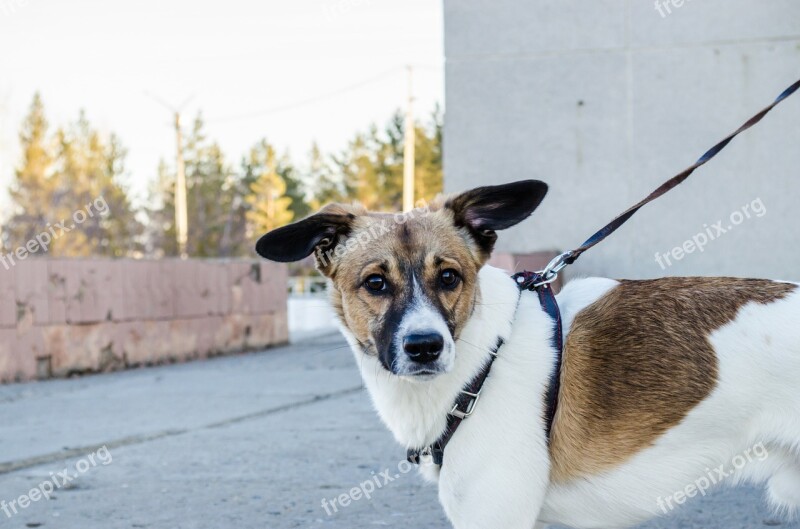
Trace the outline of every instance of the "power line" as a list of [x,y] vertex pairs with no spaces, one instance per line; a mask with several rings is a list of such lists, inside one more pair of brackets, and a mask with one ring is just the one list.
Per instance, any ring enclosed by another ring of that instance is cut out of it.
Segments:
[[363,80],[357,83],[343,87],[327,93],[315,96],[283,105],[248,113],[207,119],[205,121],[209,123],[218,123],[235,121],[260,117],[308,105],[370,85],[389,77],[394,74],[407,68],[403,66],[398,66],[371,77]]

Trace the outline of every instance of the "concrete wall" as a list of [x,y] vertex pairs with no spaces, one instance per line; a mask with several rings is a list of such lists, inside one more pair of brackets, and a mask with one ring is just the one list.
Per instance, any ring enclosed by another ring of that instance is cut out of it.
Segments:
[[[800,3],[796,0],[684,0],[660,14],[651,0],[444,0],[446,69],[445,182],[448,191],[525,178],[538,178],[551,184],[550,195],[532,219],[500,236],[499,250],[518,254],[575,247],[602,225],[698,158],[703,152],[768,103],[800,76]],[[609,240],[583,256],[570,273],[630,277],[701,274],[774,277],[800,281],[800,94],[796,94],[702,169],[690,181],[641,212]],[[709,229],[717,238],[689,254],[673,251]],[[664,266],[657,264],[655,254],[672,254]],[[719,223],[726,233],[718,236],[712,225]],[[760,218],[751,210],[767,211]]]
[[284,265],[257,261],[177,260],[145,261],[88,259],[84,260],[31,259],[7,270],[0,268],[0,381],[22,380],[66,376],[77,373],[96,372],[231,353],[284,343],[288,340],[287,317],[287,271]]

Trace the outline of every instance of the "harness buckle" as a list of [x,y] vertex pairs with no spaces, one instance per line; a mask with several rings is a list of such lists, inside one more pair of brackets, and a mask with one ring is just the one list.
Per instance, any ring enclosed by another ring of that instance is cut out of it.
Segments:
[[474,412],[478,401],[480,397],[480,391],[476,393],[472,393],[465,391],[460,392],[467,395],[472,398],[471,399],[467,406],[467,408],[464,412],[458,409],[458,402],[455,403],[449,414],[463,420],[471,416]]

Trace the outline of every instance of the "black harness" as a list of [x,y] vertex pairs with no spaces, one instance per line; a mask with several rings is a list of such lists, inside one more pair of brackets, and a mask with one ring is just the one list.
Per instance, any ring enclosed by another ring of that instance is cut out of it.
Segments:
[[[520,299],[523,291],[535,291],[538,295],[542,308],[553,320],[552,345],[556,352],[556,362],[550,378],[545,398],[545,421],[546,435],[549,440],[558,402],[563,346],[563,333],[561,315],[551,284],[555,276],[547,280],[546,273],[540,272],[536,273],[527,271],[516,274],[512,277],[520,290]],[[496,344],[489,352],[489,359],[476,377],[462,389],[447,417],[447,425],[442,435],[430,446],[420,449],[408,449],[407,460],[414,464],[420,464],[424,456],[431,456],[434,464],[443,465],[444,449],[464,419],[468,418],[475,410],[485,382],[504,342],[503,338],[498,338]]]

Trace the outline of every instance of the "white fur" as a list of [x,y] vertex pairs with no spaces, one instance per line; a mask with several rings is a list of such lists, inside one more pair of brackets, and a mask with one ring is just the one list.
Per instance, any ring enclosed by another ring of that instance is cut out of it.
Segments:
[[[506,340],[486,382],[475,413],[463,422],[445,450],[444,467],[422,466],[422,471],[429,479],[438,479],[440,500],[455,529],[531,529],[548,522],[580,528],[626,527],[664,513],[657,501],[681,491],[720,465],[732,466],[732,459],[759,444],[770,454],[764,458],[754,457],[724,480],[732,484],[744,481],[768,484],[767,496],[776,510],[794,511],[800,502],[800,292],[768,305],[750,304],[742,308],[736,319],[714,333],[710,339],[719,359],[719,380],[716,389],[681,422],[647,448],[611,471],[558,485],[549,484],[549,463],[543,421],[544,392],[556,357],[550,343],[551,323],[532,292],[521,295],[506,273],[487,266],[480,272],[480,301],[457,343],[452,371],[423,384],[388,374],[373,357],[363,355],[351,334],[345,329],[378,413],[402,446],[420,448],[434,442],[445,428],[447,413],[459,391],[480,369],[499,336]],[[587,279],[571,282],[558,297],[566,334],[576,314],[618,284],[608,279]]]

